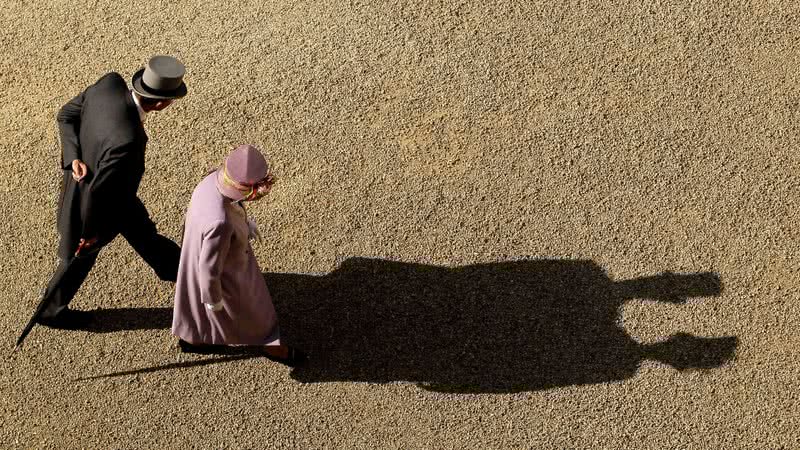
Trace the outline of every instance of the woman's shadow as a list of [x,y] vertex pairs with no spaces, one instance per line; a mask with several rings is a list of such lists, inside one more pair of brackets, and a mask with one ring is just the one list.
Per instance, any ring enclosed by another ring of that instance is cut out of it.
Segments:
[[712,273],[668,274],[619,282],[612,281],[595,262],[584,260],[530,260],[482,264],[453,268],[353,257],[325,276],[270,273],[264,274],[278,309],[282,330],[288,341],[310,353],[308,364],[292,372],[292,377],[303,382],[355,381],[380,383],[400,381],[414,382],[429,390],[464,393],[517,392],[622,380],[632,377],[644,359],[661,361],[681,370],[695,368],[707,369],[721,366],[734,355],[737,337],[703,338],[680,333],[659,344],[639,345],[618,325],[622,303],[634,297],[682,304],[690,296],[718,296],[722,289],[718,275]]

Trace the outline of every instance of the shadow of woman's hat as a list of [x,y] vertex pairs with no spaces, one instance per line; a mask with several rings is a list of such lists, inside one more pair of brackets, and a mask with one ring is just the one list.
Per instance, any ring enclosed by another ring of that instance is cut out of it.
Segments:
[[170,99],[180,98],[186,95],[187,89],[183,79],[185,72],[185,67],[180,61],[173,57],[161,55],[156,55],[149,60],[146,66],[135,73],[132,78],[132,85],[134,90],[143,97],[154,99],[161,99],[165,100]]

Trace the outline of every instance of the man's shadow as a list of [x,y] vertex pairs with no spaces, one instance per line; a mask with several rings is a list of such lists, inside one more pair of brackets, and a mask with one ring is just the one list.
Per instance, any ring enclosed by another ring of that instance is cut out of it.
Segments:
[[285,340],[311,354],[306,365],[293,371],[292,377],[303,382],[356,381],[382,383],[399,381],[414,382],[429,390],[462,393],[506,393],[623,380],[633,376],[644,359],[658,360],[679,369],[719,367],[732,357],[739,341],[734,337],[703,338],[679,333],[662,342],[648,345],[637,344],[618,324],[621,307],[628,299],[641,298],[679,304],[694,296],[718,296],[723,289],[716,273],[665,274],[625,281],[612,281],[596,263],[586,260],[529,260],[472,265],[453,268],[353,257],[325,276],[271,273],[264,274],[276,305]]
[[91,323],[85,330],[97,333],[110,333],[129,330],[153,330],[170,328],[172,322],[173,308],[114,308],[112,309],[97,309],[92,311],[93,318]]

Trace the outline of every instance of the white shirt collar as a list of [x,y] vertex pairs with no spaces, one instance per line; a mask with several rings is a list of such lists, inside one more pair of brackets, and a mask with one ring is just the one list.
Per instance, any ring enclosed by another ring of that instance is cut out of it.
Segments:
[[130,91],[131,95],[136,106],[140,117],[141,122],[144,123],[146,118],[146,111],[144,111],[140,104],[138,97],[136,96],[132,90]]

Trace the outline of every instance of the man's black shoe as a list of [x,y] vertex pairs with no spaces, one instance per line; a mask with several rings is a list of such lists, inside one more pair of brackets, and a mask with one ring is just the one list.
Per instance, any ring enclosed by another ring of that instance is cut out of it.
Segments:
[[65,309],[56,316],[49,318],[39,318],[37,321],[39,324],[50,328],[72,330],[83,329],[87,328],[92,321],[94,316],[90,311],[82,311],[69,309]]

